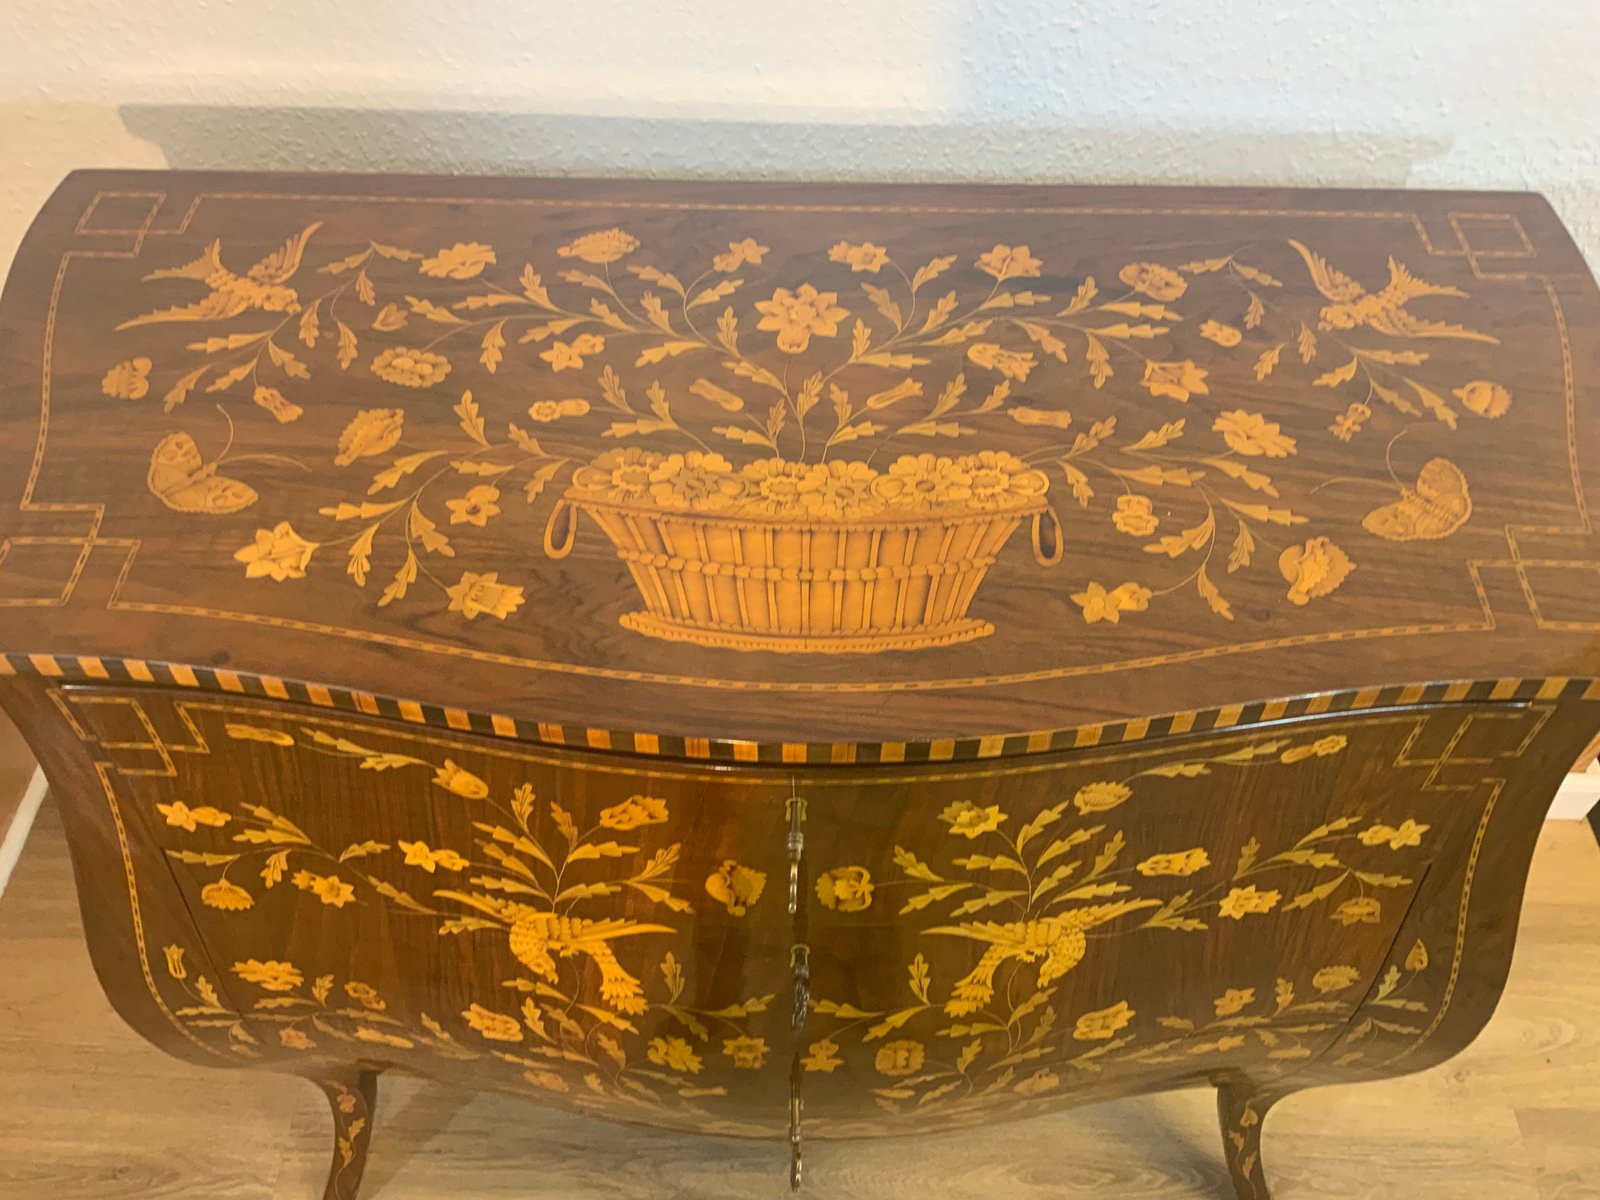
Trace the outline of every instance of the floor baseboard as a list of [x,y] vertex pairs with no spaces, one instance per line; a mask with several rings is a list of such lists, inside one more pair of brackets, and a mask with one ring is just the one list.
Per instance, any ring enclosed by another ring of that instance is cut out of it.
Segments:
[[48,790],[42,770],[36,768],[9,825],[0,838],[0,894],[2,896]]
[[1547,819],[1556,820],[1582,820],[1600,805],[1600,773],[1591,768],[1588,772],[1568,774],[1548,814]]

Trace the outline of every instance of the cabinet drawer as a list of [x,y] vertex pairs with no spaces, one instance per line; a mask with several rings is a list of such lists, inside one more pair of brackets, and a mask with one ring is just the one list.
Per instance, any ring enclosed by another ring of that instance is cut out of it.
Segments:
[[700,1129],[775,1134],[786,1121],[789,923],[760,916],[787,911],[786,782],[605,755],[574,755],[265,702],[146,690],[70,687],[60,693],[64,710],[113,770],[107,784],[135,836],[130,868],[145,888],[177,887],[193,919],[193,944],[163,930],[148,930],[153,986],[180,1024],[244,1058],[279,1060],[323,1056],[405,1066],[483,1086],[538,1091],[559,1104]]
[[[403,1065],[488,1088],[535,1089],[559,1104],[704,1130],[774,1135],[784,1128],[791,1067],[799,1060],[813,1132],[850,1135],[951,1123],[1228,1069],[1268,1076],[1297,1069],[1345,1036],[1370,999],[1383,1002],[1367,1040],[1402,1047],[1440,1013],[1461,947],[1429,937],[1398,946],[1407,920],[1449,930],[1471,894],[1473,857],[1501,789],[1551,712],[1542,705],[1467,705],[1363,712],[988,763],[797,769],[715,766],[546,748],[268,702],[161,691],[70,686],[57,693],[134,833],[129,866],[144,886],[181,892],[193,927],[150,936],[151,987],[188,1032],[239,1055],[283,1063],[321,1054]],[[791,830],[804,840],[795,912],[788,907]],[[793,1028],[797,963],[808,1014]]]

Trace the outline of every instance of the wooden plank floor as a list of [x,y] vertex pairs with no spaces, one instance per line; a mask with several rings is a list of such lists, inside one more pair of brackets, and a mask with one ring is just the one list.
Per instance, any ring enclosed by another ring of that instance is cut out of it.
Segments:
[[[186,1066],[148,1047],[120,1023],[98,991],[83,947],[59,817],[47,802],[0,912],[0,1196],[8,1200],[313,1200],[320,1195],[330,1136],[322,1097],[303,1081]],[[1275,1110],[1267,1131],[1267,1163],[1279,1200],[1364,1197],[1373,1200],[1593,1200],[1600,1192],[1600,852],[1582,822],[1556,822],[1543,833],[1510,989],[1497,1017],[1466,1055],[1424,1074],[1386,1083],[1302,1094]],[[785,1196],[780,1147],[651,1133],[553,1114],[525,1102],[402,1081],[383,1084],[367,1200],[750,1200]],[[808,1193],[819,1200],[1059,1200],[1064,1197],[1165,1200],[1229,1197],[1208,1093],[1189,1093],[1128,1101],[968,1134],[810,1147]]]

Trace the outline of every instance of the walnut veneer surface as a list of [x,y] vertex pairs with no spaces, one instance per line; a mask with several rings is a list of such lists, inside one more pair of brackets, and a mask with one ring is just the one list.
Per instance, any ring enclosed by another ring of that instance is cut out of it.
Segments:
[[0,699],[38,755],[63,810],[97,972],[121,1014],[180,1057],[305,1074],[328,1092],[338,1134],[328,1196],[356,1195],[381,1072],[415,1071],[620,1120],[786,1141],[796,1183],[804,1139],[927,1131],[1183,1085],[1216,1086],[1229,1166],[1241,1197],[1264,1197],[1261,1121],[1276,1100],[1304,1087],[1415,1071],[1459,1051],[1486,1021],[1507,973],[1521,887],[1545,806],[1600,722],[1600,546],[1585,492],[1599,468],[1596,284],[1542,199],[1499,194],[780,185],[89,173],[68,178],[29,233],[0,303]]

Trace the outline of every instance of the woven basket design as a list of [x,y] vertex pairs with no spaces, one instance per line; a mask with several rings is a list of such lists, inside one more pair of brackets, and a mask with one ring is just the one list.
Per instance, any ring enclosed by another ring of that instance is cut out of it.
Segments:
[[994,632],[990,622],[967,617],[967,610],[991,563],[1024,518],[1044,511],[1042,500],[1007,509],[884,514],[847,520],[796,520],[668,511],[635,504],[617,504],[569,493],[566,500],[595,520],[629,568],[646,608],[621,617],[622,624],[641,633],[705,645],[751,650],[859,652],[930,647],[974,639]]

